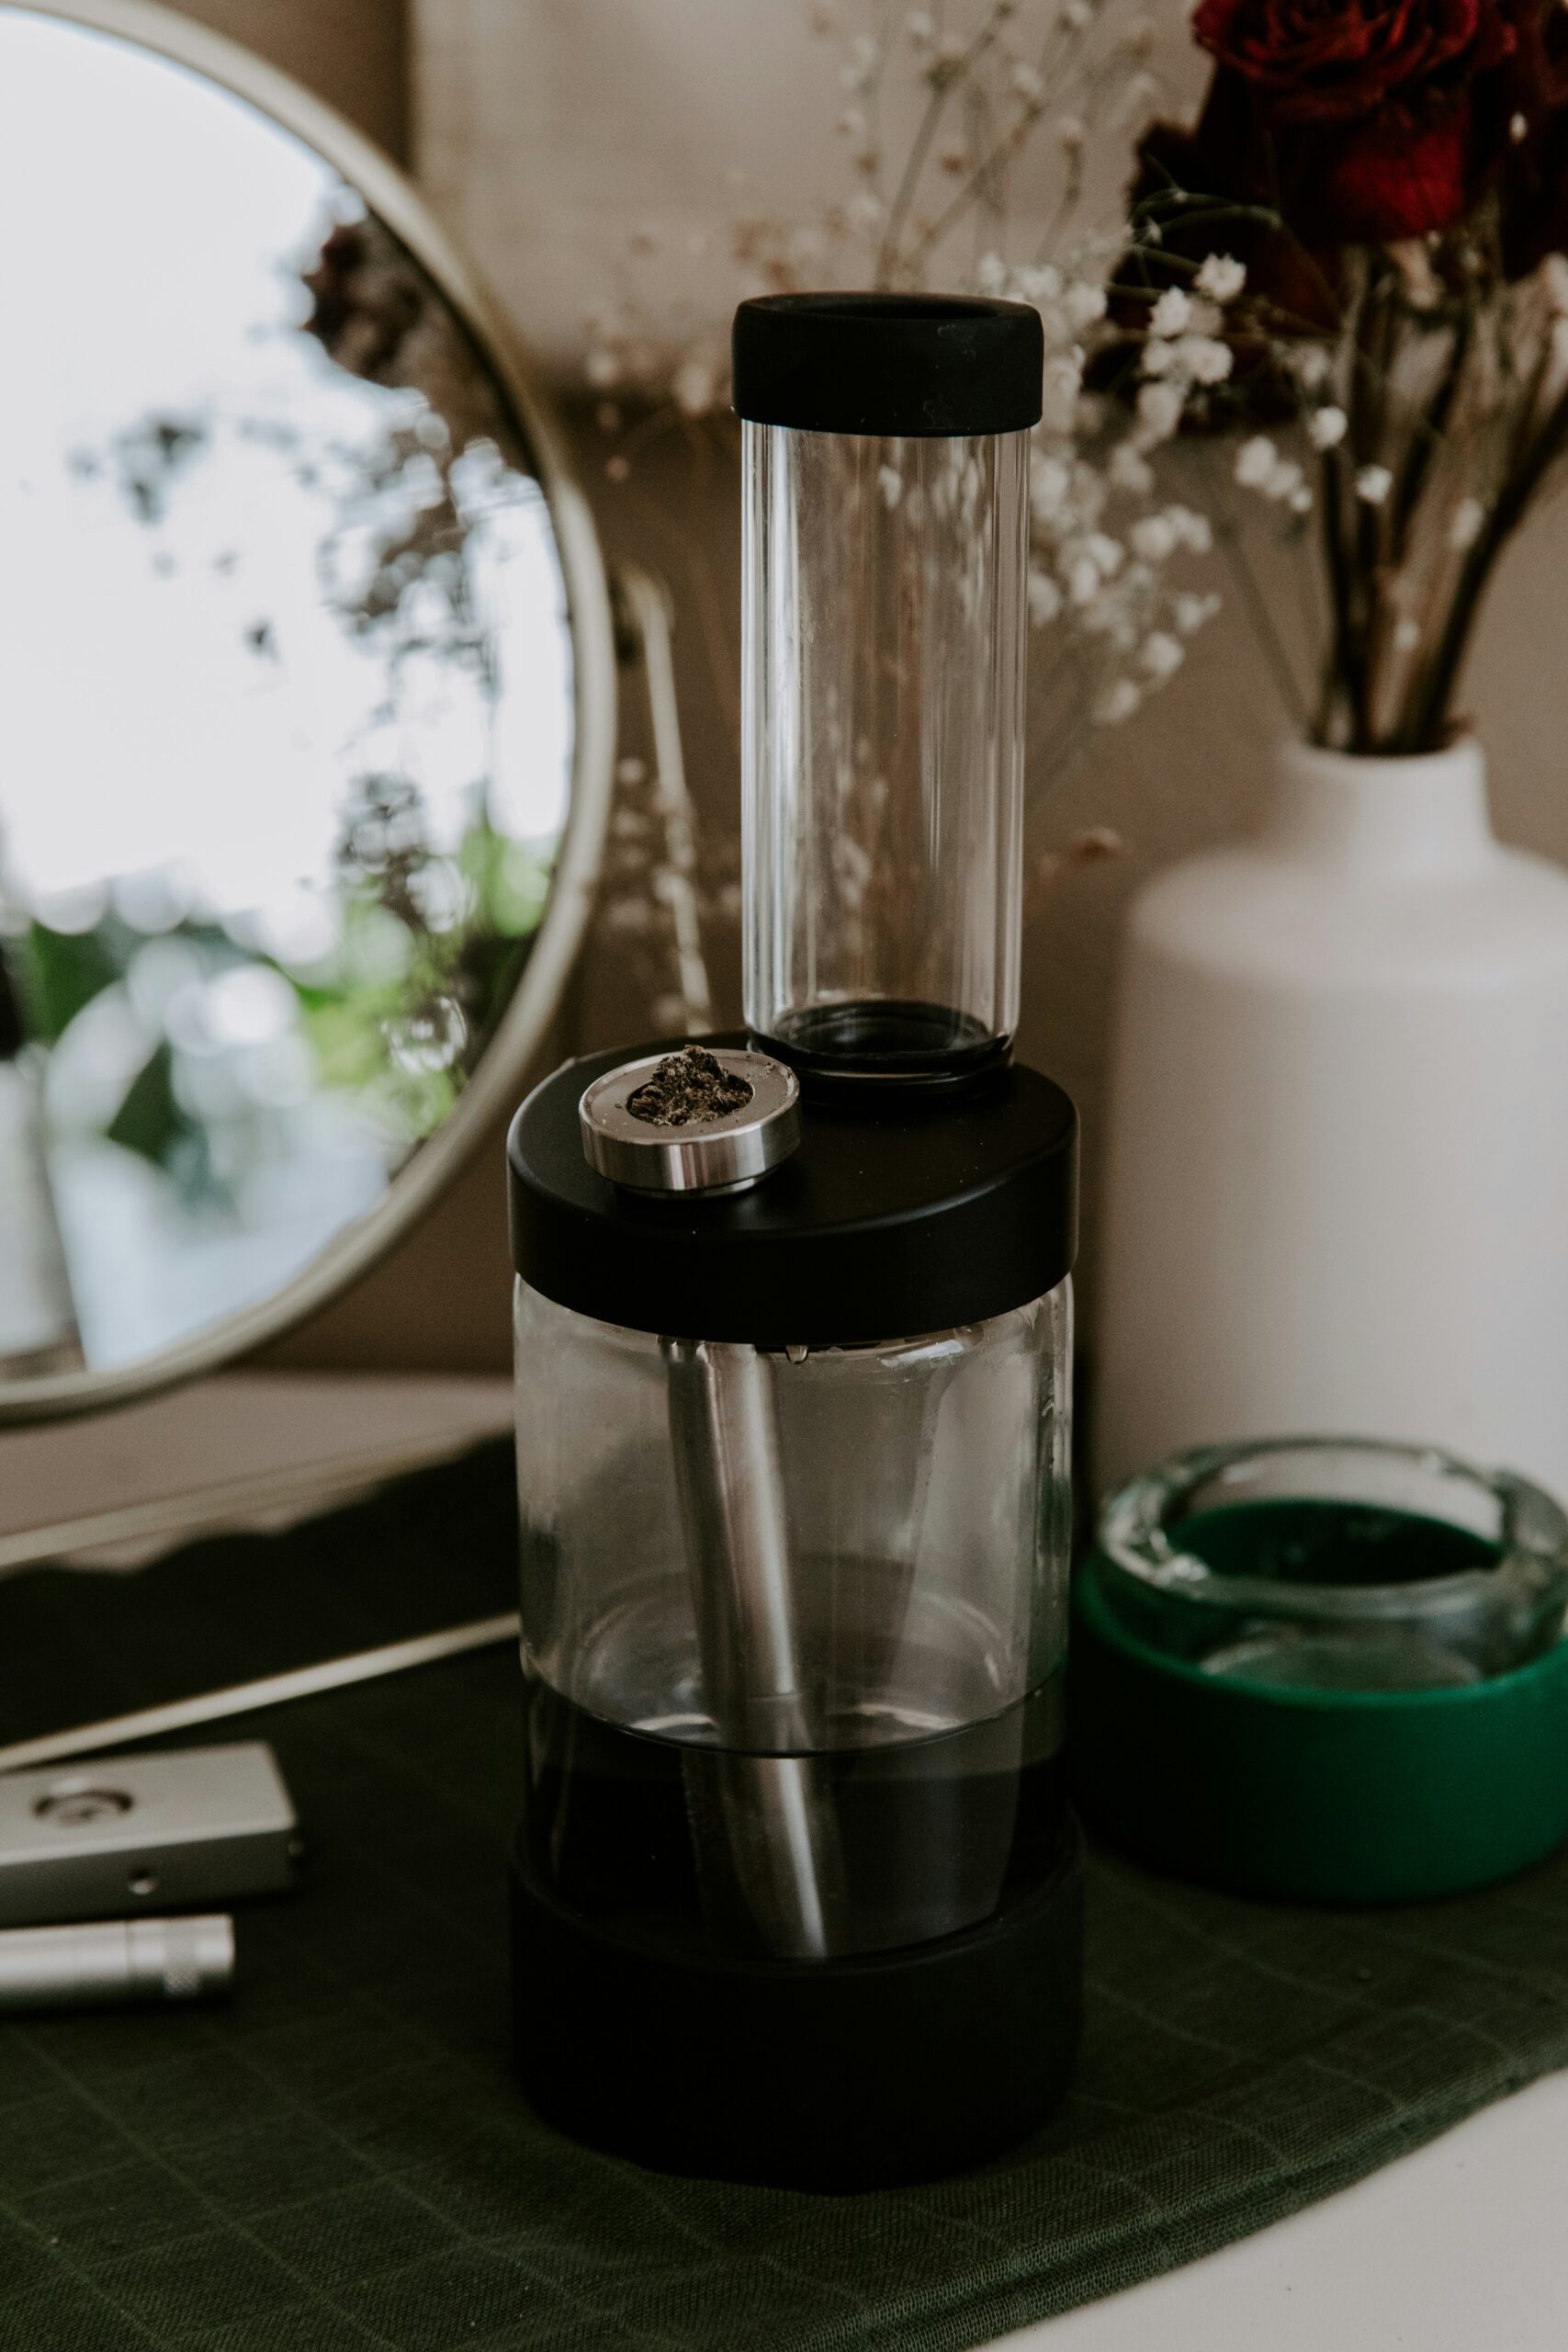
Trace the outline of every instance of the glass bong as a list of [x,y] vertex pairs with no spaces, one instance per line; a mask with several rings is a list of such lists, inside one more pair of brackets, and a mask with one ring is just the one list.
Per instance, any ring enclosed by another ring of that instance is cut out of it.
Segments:
[[1042,330],[1033,311],[994,301],[835,295],[751,301],[736,317],[734,400],[743,422],[745,1032],[571,1062],[529,1096],[511,1133],[526,1762],[513,1881],[515,2039],[523,2084],[543,2113],[582,2140],[668,2169],[823,2188],[934,2175],[1032,2130],[1065,2084],[1077,2033],[1080,1861],[1060,1781],[1077,1122],[1066,1094],[1010,1057],[1019,992],[1028,441],[1041,409]]

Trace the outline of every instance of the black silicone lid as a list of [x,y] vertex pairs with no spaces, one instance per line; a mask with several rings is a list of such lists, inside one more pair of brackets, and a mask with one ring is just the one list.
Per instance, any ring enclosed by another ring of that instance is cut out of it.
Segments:
[[1041,420],[1043,401],[1043,335],[1040,315],[1032,307],[992,299],[870,293],[781,294],[745,301],[735,313],[732,340],[732,402],[737,414],[751,421],[807,430],[863,435],[965,436],[1028,430]]
[[[568,1063],[541,1084],[517,1113],[507,1142],[513,1261],[530,1286],[559,1304],[600,1321],[673,1336],[750,1342],[760,1346],[858,1344],[958,1328],[1011,1310],[1049,1291],[1070,1271],[1076,1249],[1077,1115],[1070,1099],[1045,1077],[1014,1065],[987,1091],[942,1105],[806,1103],[799,1149],[750,1190],[725,1196],[647,1198],[616,1187],[588,1165],[579,1135],[578,1101],[592,1079],[654,1048],[642,1045]],[[704,1041],[743,1046],[744,1032]]]

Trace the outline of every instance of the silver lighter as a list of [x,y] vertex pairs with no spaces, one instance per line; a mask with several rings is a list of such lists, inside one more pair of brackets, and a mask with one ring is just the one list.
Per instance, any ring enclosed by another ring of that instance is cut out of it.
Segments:
[[299,1842],[295,1812],[269,1747],[250,1742],[95,1759],[67,1768],[0,1774],[0,1928],[107,1917],[131,1911],[195,1905],[285,1889],[292,1881]]

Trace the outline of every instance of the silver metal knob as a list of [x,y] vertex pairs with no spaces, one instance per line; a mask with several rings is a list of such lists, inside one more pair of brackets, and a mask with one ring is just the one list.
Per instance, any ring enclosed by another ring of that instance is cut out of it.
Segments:
[[[736,1192],[756,1182],[796,1148],[800,1137],[798,1082],[789,1067],[755,1049],[686,1046],[670,1054],[643,1057],[601,1076],[587,1088],[578,1106],[583,1149],[591,1165],[616,1184],[654,1194]],[[745,1096],[730,1107],[705,1108],[704,1096],[721,1105],[745,1087]]]

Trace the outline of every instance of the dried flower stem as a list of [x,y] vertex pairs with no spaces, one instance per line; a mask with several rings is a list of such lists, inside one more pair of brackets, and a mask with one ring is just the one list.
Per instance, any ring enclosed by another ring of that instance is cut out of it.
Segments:
[[1226,514],[1214,518],[1214,540],[1234,574],[1243,609],[1271,673],[1283,705],[1294,726],[1304,727],[1308,717],[1306,702],[1291,659],[1273,620],[1270,602],[1258,579],[1247,548],[1245,535],[1233,515]]
[[1568,395],[1563,394],[1496,498],[1482,533],[1465,557],[1438,645],[1422,679],[1398,748],[1410,751],[1428,749],[1439,735],[1492,570],[1502,549],[1522,520],[1545,475],[1568,450]]

